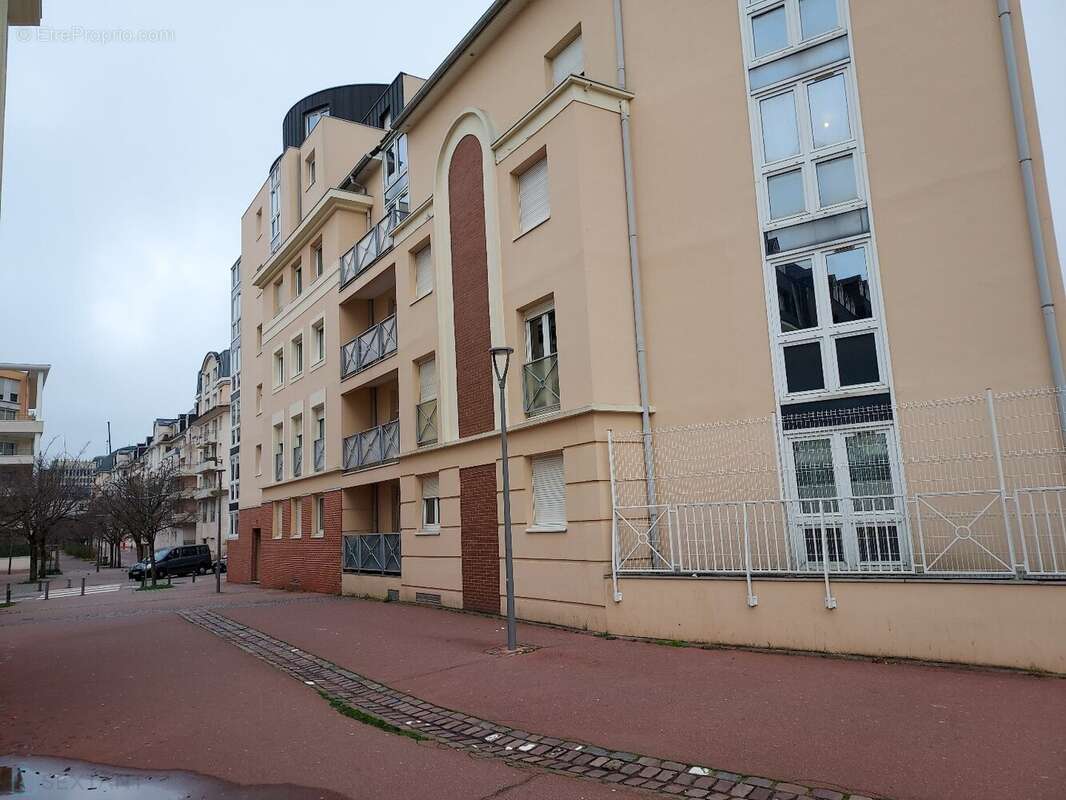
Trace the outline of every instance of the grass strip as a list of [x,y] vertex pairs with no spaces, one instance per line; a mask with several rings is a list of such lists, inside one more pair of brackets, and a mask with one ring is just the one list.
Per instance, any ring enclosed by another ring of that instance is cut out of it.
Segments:
[[367,725],[374,727],[386,732],[406,737],[418,741],[427,741],[427,737],[415,731],[402,728],[392,724],[380,718],[357,709],[338,699],[331,696],[324,691],[318,690],[320,695],[334,710],[343,715]]

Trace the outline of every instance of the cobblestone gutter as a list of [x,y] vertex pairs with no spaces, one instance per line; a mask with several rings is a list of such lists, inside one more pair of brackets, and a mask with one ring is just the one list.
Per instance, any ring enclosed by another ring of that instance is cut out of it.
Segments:
[[209,631],[332,698],[404,730],[409,730],[437,743],[478,757],[502,759],[514,766],[539,769],[573,777],[627,786],[670,797],[703,798],[710,800],[797,800],[804,797],[819,800],[873,800],[867,796],[821,787],[814,787],[727,772],[696,764],[689,764],[518,730],[435,705],[393,689],[209,610],[180,611],[184,619]]

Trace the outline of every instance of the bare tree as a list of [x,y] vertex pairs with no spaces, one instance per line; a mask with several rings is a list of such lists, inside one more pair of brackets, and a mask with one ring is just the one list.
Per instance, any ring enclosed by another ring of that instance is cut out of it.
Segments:
[[141,465],[136,465],[119,473],[105,485],[100,495],[101,506],[110,520],[110,526],[122,537],[129,536],[137,545],[146,547],[150,564],[152,586],[156,586],[155,538],[161,531],[190,523],[196,514],[188,507],[188,492],[182,487],[176,462],[168,461],[156,469]]
[[30,552],[30,580],[40,580],[46,577],[48,543],[57,535],[62,523],[75,517],[84,504],[84,494],[78,490],[73,479],[75,459],[65,455],[52,459],[46,450],[36,457],[32,465],[5,471],[0,479],[0,527],[6,527],[26,539]]

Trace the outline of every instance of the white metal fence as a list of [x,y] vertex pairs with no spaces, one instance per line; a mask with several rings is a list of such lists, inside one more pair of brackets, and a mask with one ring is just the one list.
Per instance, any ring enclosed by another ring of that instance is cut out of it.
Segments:
[[655,484],[647,482],[641,433],[610,434],[614,578],[629,573],[739,574],[752,575],[819,574],[826,582],[826,604],[833,605],[828,579],[833,575],[1066,576],[1066,455],[1057,415],[1057,393],[1053,389],[984,394],[945,400],[765,417],[653,431],[651,439]]

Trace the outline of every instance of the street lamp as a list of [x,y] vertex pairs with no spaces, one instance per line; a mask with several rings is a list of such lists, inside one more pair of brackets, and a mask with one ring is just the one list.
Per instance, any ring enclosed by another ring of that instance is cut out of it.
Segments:
[[490,351],[494,371],[499,387],[502,473],[503,481],[504,537],[505,549],[505,577],[507,612],[507,647],[510,652],[517,648],[516,637],[515,602],[512,549],[512,537],[507,429],[507,418],[505,385],[511,355],[515,351],[510,347],[491,347]]

